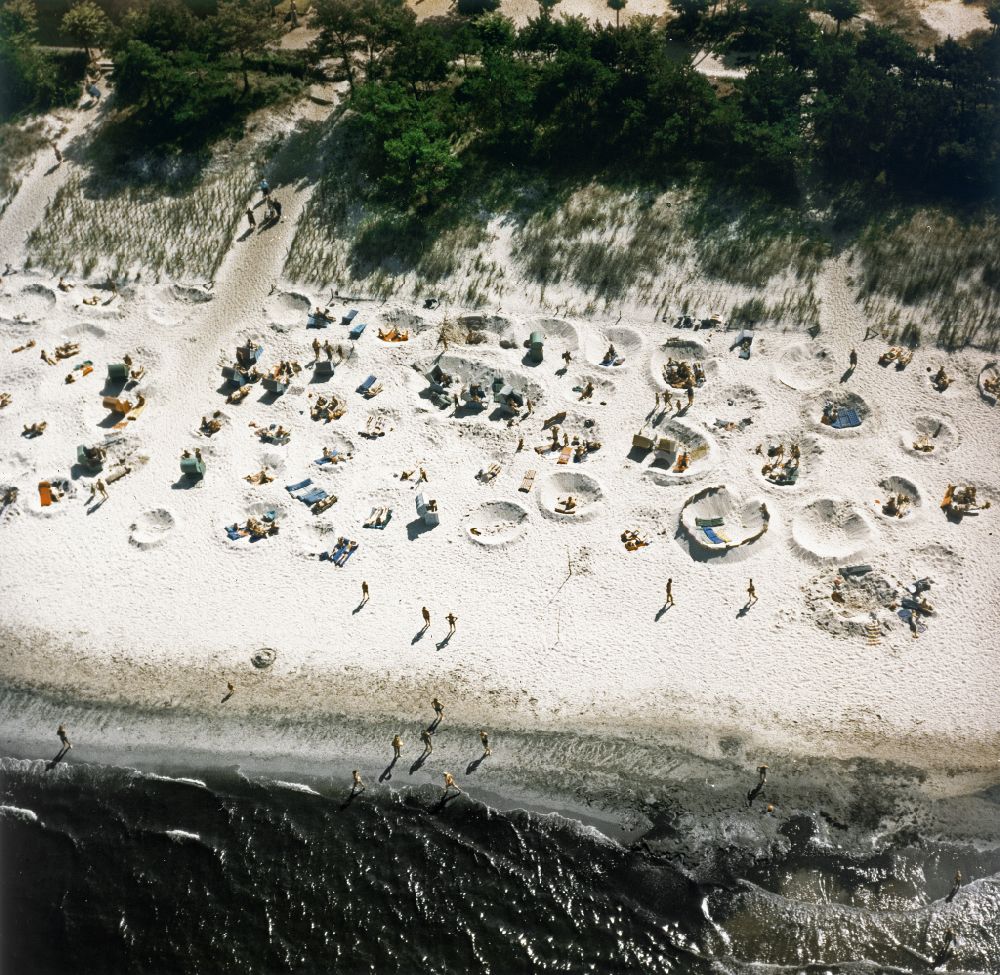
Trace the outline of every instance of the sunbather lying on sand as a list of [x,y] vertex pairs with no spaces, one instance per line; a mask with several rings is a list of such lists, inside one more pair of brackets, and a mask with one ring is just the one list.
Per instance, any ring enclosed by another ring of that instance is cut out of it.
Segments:
[[100,299],[98,295],[94,295],[90,297],[83,299],[83,304],[90,306],[95,306],[99,303]]
[[57,287],[63,292],[67,292],[75,286],[72,283],[66,282],[62,276],[59,276]]
[[46,420],[28,425],[24,425],[23,435],[27,437],[32,438],[39,436],[43,433],[47,426]]
[[4,392],[0,394],[0,408],[3,408],[9,405],[12,401],[12,397],[10,393]]

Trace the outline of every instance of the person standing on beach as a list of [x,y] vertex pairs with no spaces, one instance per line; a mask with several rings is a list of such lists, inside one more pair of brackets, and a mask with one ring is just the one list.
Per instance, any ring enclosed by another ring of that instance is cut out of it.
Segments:
[[672,578],[668,578],[666,585],[665,605],[672,606],[674,605],[674,597],[672,591]]
[[491,756],[492,752],[489,742],[489,737],[486,730],[479,730],[479,736],[484,749],[483,758]]
[[423,623],[424,623],[422,632],[427,630],[430,626],[430,622],[431,622],[429,610],[425,607],[422,607],[421,614],[422,612]]
[[269,198],[271,192],[270,187],[266,179],[262,178],[260,181],[259,186],[260,191],[265,201]]
[[849,365],[852,370],[857,367],[858,361],[858,355],[856,349],[852,348],[849,355]]
[[403,742],[399,734],[396,734],[392,741],[392,745],[394,752],[394,759],[399,759]]
[[450,611],[446,618],[449,625],[449,629],[448,636],[452,636],[456,631],[457,617]]
[[454,789],[456,793],[461,793],[462,791],[455,782],[453,775],[449,772],[444,772],[444,778],[445,782],[444,789],[444,794],[447,796],[450,790]]
[[424,752],[422,758],[432,753],[433,749],[432,738],[431,734],[428,730],[424,729],[420,735],[421,740],[424,746]]
[[352,783],[351,795],[359,794],[365,791],[366,788],[360,775],[359,770],[355,769],[352,773],[353,782]]
[[273,217],[276,222],[281,220],[282,216],[282,206],[280,202],[277,198],[274,198],[269,201],[271,204]]
[[946,899],[946,903],[951,903],[961,888],[963,879],[961,871],[957,869],[951,890]]
[[254,214],[252,209],[248,206],[246,210],[246,214],[248,221],[249,227],[251,230],[256,227],[256,222]]
[[65,726],[61,723],[57,729],[57,734],[64,750],[69,750],[73,747],[69,739]]
[[435,712],[436,717],[435,719],[439,724],[442,719],[443,721],[444,707],[441,701],[435,696],[431,702]]
[[748,606],[756,602],[757,600],[757,594],[751,577],[748,583],[747,593],[748,595]]
[[362,580],[362,595],[361,606],[365,605],[369,599],[369,587],[366,581]]

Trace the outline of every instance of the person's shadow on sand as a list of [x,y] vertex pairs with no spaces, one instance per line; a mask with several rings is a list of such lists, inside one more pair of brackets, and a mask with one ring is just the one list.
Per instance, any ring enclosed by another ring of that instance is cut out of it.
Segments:
[[736,618],[741,619],[747,616],[754,603],[748,602],[737,611]]
[[655,613],[654,621],[657,622],[663,617],[672,606],[674,604],[665,604],[660,607],[656,614]]
[[449,633],[448,635],[436,644],[436,648],[440,650],[446,647],[450,643],[453,634]]
[[391,779],[392,775],[392,771],[395,765],[398,760],[398,756],[395,756],[379,777],[379,782],[383,782]]
[[361,791],[352,788],[344,802],[340,806],[340,811],[346,810],[361,793]]
[[241,236],[237,238],[237,242],[241,243],[247,240],[251,236],[253,235],[255,229],[253,226],[249,226],[244,232]]
[[466,769],[466,775],[471,774],[479,768],[486,756],[483,755],[469,763]]
[[443,795],[439,801],[429,810],[433,813],[438,813],[444,810],[448,803],[458,798],[461,793],[457,792],[450,792]]
[[430,754],[430,752],[426,751],[418,757],[412,764],[409,770],[409,774],[412,775],[422,767]]
[[46,765],[46,771],[51,771],[62,761],[70,749],[64,745],[52,760],[49,761]]
[[424,625],[414,636],[411,641],[411,645],[415,644],[421,640],[427,632],[429,628],[429,625]]

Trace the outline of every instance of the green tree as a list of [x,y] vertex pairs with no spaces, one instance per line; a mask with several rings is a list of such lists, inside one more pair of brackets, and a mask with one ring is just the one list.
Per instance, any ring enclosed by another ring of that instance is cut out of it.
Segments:
[[355,0],[358,10],[358,29],[362,48],[366,56],[366,79],[372,82],[378,73],[382,56],[407,36],[413,37],[420,36],[413,32],[416,16],[403,0]]
[[61,30],[68,35],[78,39],[85,48],[89,60],[92,47],[98,47],[109,38],[112,28],[111,23],[104,11],[92,0],[81,0],[69,9],[62,19]]
[[861,13],[861,0],[823,0],[818,8],[835,20],[837,26],[835,31],[839,34],[843,23],[855,18]]
[[1000,28],[1000,0],[993,0],[986,9],[986,17],[992,26],[992,30],[995,34]]
[[616,29],[620,29],[620,14],[627,4],[627,0],[607,0],[607,6],[611,9],[615,11],[616,17]]
[[320,33],[315,43],[316,51],[322,55],[334,54],[340,58],[351,93],[354,91],[356,78],[355,55],[360,46],[360,23],[359,8],[356,0],[314,0],[311,10],[314,25],[319,28]]
[[10,40],[16,38],[20,39],[33,40],[37,31],[37,10],[34,0],[8,0],[0,6],[0,37]]
[[552,13],[554,9],[562,0],[537,0],[541,19],[551,19]]
[[218,40],[223,50],[235,54],[238,58],[243,81],[243,92],[247,92],[250,87],[248,64],[251,55],[260,54],[270,44],[276,41],[280,35],[281,29],[276,20],[271,17],[271,6],[269,0],[219,0],[217,11],[214,21]]

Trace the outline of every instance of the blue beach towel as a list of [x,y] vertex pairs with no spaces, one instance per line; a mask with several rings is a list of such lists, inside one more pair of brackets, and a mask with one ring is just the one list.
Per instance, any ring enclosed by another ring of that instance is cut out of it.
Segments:
[[375,375],[369,375],[359,387],[357,387],[357,392],[364,394],[366,392],[375,384],[376,380]]
[[712,527],[702,526],[702,530],[708,539],[714,544],[719,545],[725,545],[725,540],[718,535]]
[[306,494],[297,496],[297,499],[308,505],[311,505],[326,498],[328,495],[326,491],[320,488],[317,488]]
[[312,484],[311,478],[306,478],[297,484],[286,486],[286,490],[290,493],[294,493]]
[[230,540],[237,541],[246,536],[238,530],[227,526],[225,530]]
[[837,417],[830,425],[836,429],[857,427],[861,425],[861,420],[856,410],[849,408],[839,408]]

